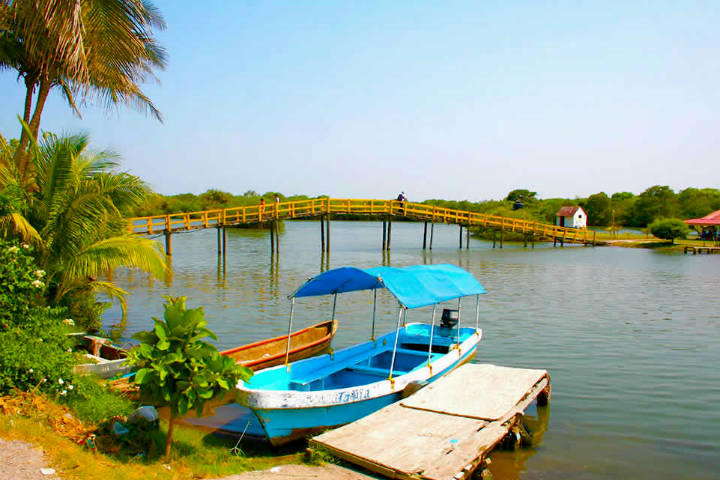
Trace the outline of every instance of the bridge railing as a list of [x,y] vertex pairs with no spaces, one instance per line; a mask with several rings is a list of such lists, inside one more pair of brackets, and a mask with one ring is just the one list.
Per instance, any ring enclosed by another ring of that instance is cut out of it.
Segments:
[[152,234],[182,230],[188,230],[238,224],[262,223],[276,219],[288,219],[314,217],[330,214],[335,215],[360,215],[377,216],[388,215],[416,220],[476,226],[529,234],[571,242],[589,242],[588,230],[563,227],[515,218],[497,216],[474,212],[452,209],[417,203],[392,200],[362,199],[341,199],[319,198],[286,202],[271,203],[202,211],[130,218],[128,222],[128,232],[138,234]]

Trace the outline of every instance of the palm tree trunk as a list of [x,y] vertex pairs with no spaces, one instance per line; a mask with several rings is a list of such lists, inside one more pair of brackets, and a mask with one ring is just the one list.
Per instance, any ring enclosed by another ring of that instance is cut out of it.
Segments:
[[[48,79],[44,78],[40,80],[35,109],[29,124],[29,130],[33,137],[37,139],[40,121],[45,102],[48,96],[51,87],[51,83]],[[28,183],[30,173],[29,162],[27,152],[27,145],[30,139],[24,129],[21,139],[21,144],[18,149],[24,151],[21,153],[22,161],[17,164],[21,181],[24,185]],[[22,145],[22,138],[26,138],[25,146]]]
[[[32,104],[32,100],[36,84],[37,84],[36,78],[31,79],[27,76],[25,80],[26,88],[26,92],[23,116],[23,120],[27,125],[30,121],[30,119]],[[24,166],[24,162],[27,157],[27,147],[29,143],[29,137],[24,127],[22,128],[20,142],[14,156],[15,165],[19,167]]]

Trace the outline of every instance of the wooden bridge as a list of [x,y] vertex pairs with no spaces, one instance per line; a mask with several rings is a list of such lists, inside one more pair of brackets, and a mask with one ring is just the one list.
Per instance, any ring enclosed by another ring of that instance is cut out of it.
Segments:
[[551,241],[555,244],[574,243],[595,244],[595,233],[584,229],[569,228],[515,218],[496,216],[480,213],[433,206],[425,204],[392,200],[342,199],[320,198],[313,199],[183,213],[129,218],[127,226],[129,234],[164,234],[166,239],[166,254],[172,255],[171,234],[175,232],[213,228],[218,228],[218,253],[225,252],[225,227],[257,224],[270,225],[272,252],[278,250],[277,222],[281,220],[317,218],[321,220],[321,243],[323,251],[330,251],[330,219],[344,216],[365,217],[383,221],[383,250],[390,250],[392,219],[404,218],[409,220],[424,222],[423,249],[428,247],[428,223],[430,223],[430,249],[432,249],[433,227],[435,223],[456,224],[460,226],[459,244],[462,249],[463,231],[465,227],[466,249],[469,245],[469,228],[480,227],[494,230],[493,247],[496,243],[495,234],[499,234],[500,247],[502,247],[503,232],[523,233],[524,243],[539,241]]

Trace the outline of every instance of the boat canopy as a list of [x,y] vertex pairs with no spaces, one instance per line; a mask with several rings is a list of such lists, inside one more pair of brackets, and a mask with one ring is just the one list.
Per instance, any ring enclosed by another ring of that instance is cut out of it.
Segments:
[[457,266],[449,264],[419,265],[399,268],[393,267],[377,267],[366,269],[351,267],[341,267],[327,271],[310,279],[297,290],[291,297],[307,297],[381,288],[385,288],[406,308],[417,308],[471,295],[485,294],[486,290],[470,273]]

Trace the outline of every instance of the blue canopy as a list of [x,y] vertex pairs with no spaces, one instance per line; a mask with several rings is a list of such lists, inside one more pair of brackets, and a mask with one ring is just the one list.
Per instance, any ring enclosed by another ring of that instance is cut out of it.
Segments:
[[392,293],[401,304],[408,308],[416,308],[431,305],[460,297],[487,293],[482,285],[468,272],[459,267],[449,264],[439,265],[419,265],[400,268],[390,267],[377,267],[366,269],[351,267],[343,267],[330,270],[310,279],[293,294],[294,297],[305,297],[379,288],[385,288]]

